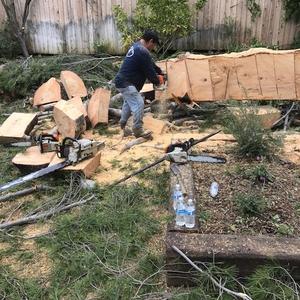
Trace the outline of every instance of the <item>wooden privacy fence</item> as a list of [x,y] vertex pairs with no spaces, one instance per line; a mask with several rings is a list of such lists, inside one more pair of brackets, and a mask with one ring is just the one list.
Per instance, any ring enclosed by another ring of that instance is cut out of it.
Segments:
[[[115,22],[112,12],[113,5],[121,5],[130,16],[136,7],[136,0],[33,0],[27,24],[27,39],[28,45],[32,52],[45,54],[72,53],[94,53],[96,43],[104,45],[117,54],[122,52],[120,37]],[[189,37],[178,40],[174,47],[183,50],[220,50],[228,48],[232,44],[249,43],[252,38],[262,42],[267,45],[278,45],[282,48],[288,48],[299,30],[299,26],[292,21],[286,22],[284,18],[284,12],[282,0],[256,0],[262,11],[261,16],[252,21],[251,14],[247,8],[247,0],[208,0],[203,9],[194,13],[192,22],[195,30]],[[15,0],[19,15],[22,7],[24,6],[25,0]],[[5,13],[0,3],[0,21],[5,21]],[[195,0],[189,0],[191,8],[195,8]]]

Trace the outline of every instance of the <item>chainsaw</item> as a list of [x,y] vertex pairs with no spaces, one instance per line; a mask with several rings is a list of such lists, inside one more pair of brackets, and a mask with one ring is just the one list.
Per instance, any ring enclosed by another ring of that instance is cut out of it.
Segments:
[[86,139],[82,139],[78,140],[71,138],[67,137],[60,143],[51,137],[40,137],[40,147],[41,153],[52,152],[56,152],[58,157],[59,157],[65,160],[59,163],[42,169],[19,178],[8,183],[0,186],[0,192],[4,191],[21,184],[41,177],[70,165],[74,165],[87,158],[94,156],[98,151],[104,147],[104,142],[99,142],[92,140]]
[[177,143],[169,145],[166,150],[166,154],[162,157],[150,164],[136,171],[113,183],[112,186],[117,185],[136,175],[141,173],[165,161],[176,162],[179,164],[183,164],[189,162],[189,161],[203,163],[226,163],[226,159],[222,157],[218,157],[205,155],[196,155],[194,156],[189,154],[189,150],[194,146],[198,144],[219,133],[222,130],[219,130],[197,140],[192,138],[182,143]]

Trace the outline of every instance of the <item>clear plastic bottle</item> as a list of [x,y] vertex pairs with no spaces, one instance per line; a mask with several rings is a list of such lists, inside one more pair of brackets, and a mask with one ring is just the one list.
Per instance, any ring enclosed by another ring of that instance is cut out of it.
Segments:
[[186,208],[184,202],[184,200],[182,196],[180,196],[178,200],[176,211],[176,217],[175,221],[177,226],[184,226],[185,224],[185,220]]
[[188,199],[186,207],[185,222],[185,226],[188,228],[194,228],[195,226],[195,207],[194,203],[192,199]]
[[210,187],[210,193],[211,197],[215,198],[218,194],[219,190],[219,185],[218,183],[214,181],[214,183],[213,181]]
[[176,211],[177,206],[179,198],[180,197],[182,197],[183,196],[180,185],[178,184],[176,184],[175,187],[174,191],[172,196],[173,206],[174,211]]

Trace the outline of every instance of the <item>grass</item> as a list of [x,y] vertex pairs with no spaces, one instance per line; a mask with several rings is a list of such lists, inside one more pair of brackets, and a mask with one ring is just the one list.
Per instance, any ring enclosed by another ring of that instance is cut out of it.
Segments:
[[[168,192],[169,173],[161,166],[148,170],[138,176],[139,182],[126,186],[119,186],[112,188],[98,187],[96,191],[97,201],[80,209],[52,218],[52,225],[53,235],[37,238],[38,249],[45,250],[50,256],[52,263],[52,272],[45,284],[45,278],[21,278],[7,266],[3,265],[0,270],[0,297],[7,299],[85,299],[89,297],[96,299],[131,299],[135,296],[147,294],[165,295],[164,276],[164,254],[156,251],[152,244],[155,238],[164,234],[162,227],[167,220],[164,214],[153,215],[152,210],[165,212],[168,202]],[[283,299],[283,293],[292,299],[291,295],[295,295],[291,278],[278,271],[272,273],[270,269],[263,271],[259,268],[258,273],[248,278],[245,284],[246,291],[255,299],[272,299],[278,295],[277,299]],[[168,292],[172,299],[203,299],[212,300],[217,298],[219,293],[211,284],[206,276],[196,274],[198,286],[190,289],[178,288],[170,288]],[[18,251],[22,245],[22,240],[5,235],[1,235],[0,242],[9,242],[11,246],[5,250],[0,251],[0,258],[12,256],[22,264],[29,266],[34,258],[35,253],[27,250],[23,252]],[[236,281],[236,272],[234,268],[221,265],[207,265],[207,270],[217,278],[221,277],[226,286],[238,290],[242,290]],[[64,177],[57,178],[53,176],[51,184],[58,187],[58,193],[66,188]],[[202,225],[210,217],[204,210],[200,216]],[[149,163],[147,160],[135,161],[135,169]],[[38,199],[34,199],[32,204],[25,206],[26,210],[31,209],[36,205]],[[267,284],[267,291],[259,288],[260,283]],[[14,229],[11,234],[22,235],[19,229]],[[232,298],[224,294],[219,299],[227,300]],[[287,232],[286,228],[278,228],[283,234]],[[115,167],[119,167],[119,161],[115,160]],[[268,278],[261,278],[267,271]],[[1,166],[8,165],[4,160]],[[277,288],[278,283],[279,279],[281,288]],[[11,176],[8,170],[5,176]],[[44,195],[39,197],[44,200]]]
[[[156,265],[161,266],[162,260],[158,257],[152,255],[145,249],[147,241],[155,234],[160,233],[160,225],[158,220],[151,216],[148,209],[156,202],[158,193],[142,185],[132,185],[98,190],[98,201],[84,208],[76,215],[69,214],[58,217],[56,221],[54,237],[50,238],[46,237],[39,239],[40,246],[48,248],[55,265],[55,270],[51,277],[51,287],[48,291],[49,297],[62,297],[67,295],[76,298],[82,299],[90,293],[95,293],[102,299],[117,299],[121,295],[126,299],[130,299],[130,295],[137,291],[138,285],[131,279],[142,280],[144,276],[152,274],[153,268],[146,268],[145,265]],[[147,291],[147,286],[140,289],[140,293]],[[137,257],[142,257],[140,261],[135,261]],[[156,178],[161,178],[164,174]]]

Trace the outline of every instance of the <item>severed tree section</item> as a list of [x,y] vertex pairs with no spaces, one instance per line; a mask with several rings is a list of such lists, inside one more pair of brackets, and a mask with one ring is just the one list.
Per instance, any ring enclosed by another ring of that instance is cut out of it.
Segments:
[[159,99],[165,99],[172,98],[172,95],[179,97],[187,96],[192,100],[197,102],[206,101],[228,100],[232,99],[239,100],[270,100],[274,99],[283,100],[300,100],[300,49],[282,51],[278,51],[262,48],[255,48],[244,52],[210,56],[187,54],[178,58],[160,62],[160,66],[165,70],[168,76],[168,87],[166,92],[156,94]]
[[61,99],[61,90],[60,85],[54,77],[52,77],[45,83],[40,86],[34,94],[33,103],[34,106],[38,106],[51,103],[60,101]]
[[111,91],[102,88],[98,88],[94,93],[91,98],[88,104],[88,116],[91,122],[93,128],[100,123],[108,124],[109,108],[111,95]]
[[34,146],[26,149],[24,153],[18,153],[12,160],[12,162],[19,170],[27,173],[32,172],[39,170],[48,166],[56,154],[54,153],[56,152],[41,153],[40,148],[39,146]]
[[84,108],[80,98],[74,98],[68,101],[62,100],[57,103],[54,107],[53,116],[59,132],[65,137],[78,138],[86,129],[86,124],[85,117],[86,111],[85,113]]
[[37,123],[38,121],[38,117],[36,113],[19,113],[15,112],[10,115],[0,127],[0,144],[11,143],[15,142],[22,141],[28,136],[33,128]]
[[74,97],[86,97],[88,94],[87,90],[82,79],[75,73],[71,71],[62,71],[60,75],[60,79],[64,87],[69,98],[70,99]]

